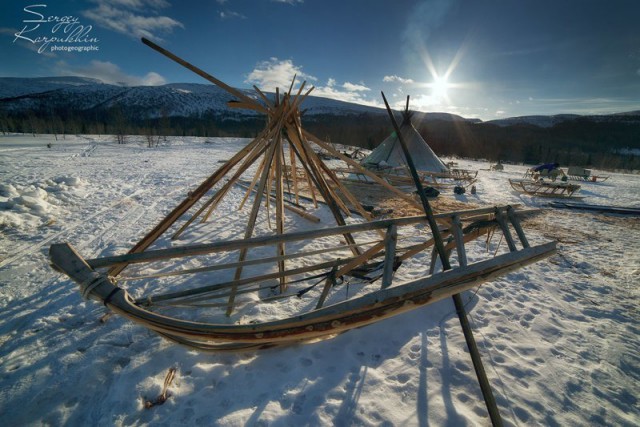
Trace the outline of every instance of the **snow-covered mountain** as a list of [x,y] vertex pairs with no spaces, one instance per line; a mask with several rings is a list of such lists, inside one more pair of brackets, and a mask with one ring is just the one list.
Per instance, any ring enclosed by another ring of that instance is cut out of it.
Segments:
[[[127,86],[108,84],[96,79],[70,76],[66,77],[22,78],[0,78],[0,112],[22,115],[51,116],[67,116],[80,113],[83,118],[105,116],[100,112],[119,110],[129,119],[137,122],[165,117],[186,118],[200,118],[213,116],[221,120],[236,120],[253,119],[260,114],[250,110],[229,107],[228,102],[236,99],[224,90],[212,84],[184,83],[174,83],[158,86]],[[607,115],[584,116],[572,114],[521,116],[483,122],[478,119],[468,119],[454,114],[434,112],[424,113],[416,112],[414,119],[422,123],[440,121],[448,122],[459,121],[470,123],[486,123],[504,127],[526,124],[542,128],[549,128],[561,123],[576,120],[587,120],[593,122],[619,122],[640,124],[640,111]],[[332,117],[359,116],[386,116],[385,109],[320,97],[308,96],[300,107],[305,111],[305,117],[328,120]],[[251,98],[260,100],[258,94],[253,90],[240,90]],[[273,99],[276,94],[266,93]]]
[[[0,78],[0,108],[13,112],[28,111],[38,111],[45,112],[57,110],[74,111],[100,110],[118,106],[124,111],[138,119],[150,119],[162,117],[198,117],[206,113],[217,113],[224,116],[245,117],[252,117],[258,114],[250,110],[230,108],[227,103],[235,98],[219,87],[209,84],[183,83],[175,83],[158,86],[142,86],[130,87],[107,84],[95,79],[79,77],[47,77],[43,78]],[[338,115],[385,114],[384,109],[319,97],[308,96],[301,107],[307,116],[318,115]],[[467,120],[457,115],[442,113],[430,113],[429,118],[436,120]],[[241,90],[249,97],[258,99],[256,92],[252,90]],[[274,94],[266,94],[273,98]]]
[[528,124],[545,128],[550,127],[562,122],[575,119],[581,117],[580,115],[572,114],[560,114],[551,116],[539,115],[521,116],[492,120],[485,122],[497,125],[502,127],[521,124]]
[[593,122],[613,122],[640,123],[640,111],[631,111],[629,112],[601,115],[587,115],[567,114],[549,115],[551,116],[539,115],[521,116],[492,120],[485,122],[503,127],[526,124],[544,128],[548,128],[564,122],[576,120],[587,120]]

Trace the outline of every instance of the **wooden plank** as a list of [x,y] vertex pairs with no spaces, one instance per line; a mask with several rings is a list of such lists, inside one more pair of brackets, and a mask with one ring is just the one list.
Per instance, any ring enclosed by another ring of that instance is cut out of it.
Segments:
[[246,189],[247,189],[246,193],[241,202],[237,210],[241,210],[252,192],[255,191],[254,188],[257,182],[264,167],[266,160],[266,156],[264,156],[254,175],[254,176],[250,184]]
[[462,230],[462,224],[459,215],[454,215],[452,223],[452,232],[454,239],[460,267],[466,267],[468,263],[464,243],[464,238]]
[[[173,258],[201,255],[209,253],[275,244],[280,241],[288,242],[292,241],[310,239],[345,233],[354,233],[385,228],[394,223],[400,226],[422,223],[426,221],[425,216],[415,216],[374,221],[358,224],[353,224],[317,230],[289,233],[282,236],[266,236],[257,238],[209,243],[152,250],[141,253],[130,253],[87,260],[88,264],[93,268],[101,268],[123,263],[137,263],[154,261]],[[495,207],[490,207],[457,212],[461,215],[476,215],[495,211]],[[454,213],[434,214],[435,219],[448,217]]]
[[519,239],[524,248],[530,247],[530,245],[523,230],[518,217],[515,210],[512,206],[507,206],[507,215],[518,236]]
[[274,105],[262,91],[255,85],[253,85],[254,90],[257,92],[260,97],[265,103],[268,107],[272,109],[275,107]]
[[264,108],[262,107],[258,107],[254,104],[250,104],[245,102],[237,101],[230,101],[228,102],[227,103],[228,107],[232,108],[245,109],[253,110],[262,113],[264,113]]
[[[254,259],[250,259],[239,262],[235,262],[223,264],[217,264],[208,266],[189,269],[177,270],[167,272],[150,274],[140,274],[136,276],[120,276],[117,282],[141,280],[152,278],[171,277],[176,276],[231,269],[241,266],[247,266],[272,263],[282,260],[290,260],[307,257],[332,252],[334,253],[349,249],[347,245],[340,245],[328,248],[323,248],[311,251],[291,253],[283,256],[266,257]],[[377,241],[365,242],[365,244],[373,243],[377,243]]]
[[337,266],[334,266],[330,272],[325,282],[324,286],[322,290],[315,308],[316,310],[321,309],[323,305],[327,298],[331,288],[336,285],[336,270]]
[[[331,211],[334,218],[339,226],[346,225],[346,223],[335,200],[331,199],[327,185],[321,173],[317,168],[317,166],[312,160],[303,165],[308,168],[308,174],[311,178]],[[301,135],[297,134],[300,128],[292,129],[291,127],[287,127],[287,131],[289,136],[289,140],[295,148],[297,153],[304,152],[308,159],[310,158],[311,147],[304,143]],[[348,244],[354,244],[352,248],[354,255],[360,254],[360,250],[355,246],[355,241],[349,232],[343,235]]]
[[381,288],[384,289],[391,285],[394,271],[395,257],[398,233],[396,225],[392,225],[387,228],[384,244],[385,244],[385,257]]
[[[296,169],[295,153],[294,153],[293,149],[289,148],[290,161],[291,179],[293,182],[295,199],[297,204],[299,204],[299,190],[298,179]],[[317,208],[317,201],[316,206]]]
[[506,221],[504,212],[503,208],[496,208],[496,213],[495,217],[502,231],[510,251],[513,252],[517,250],[515,243],[510,230]]

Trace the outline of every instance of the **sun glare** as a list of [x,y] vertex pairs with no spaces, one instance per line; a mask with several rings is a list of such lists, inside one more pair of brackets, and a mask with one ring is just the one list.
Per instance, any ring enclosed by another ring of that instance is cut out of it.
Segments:
[[447,90],[450,86],[446,77],[436,77],[431,85],[432,91],[432,96],[437,99],[442,99],[447,97]]

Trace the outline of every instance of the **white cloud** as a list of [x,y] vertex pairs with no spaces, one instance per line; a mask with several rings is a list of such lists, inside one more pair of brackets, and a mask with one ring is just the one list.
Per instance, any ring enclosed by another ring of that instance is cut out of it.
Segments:
[[349,82],[345,82],[342,86],[345,90],[349,92],[370,91],[371,89],[362,84],[354,84]]
[[386,82],[397,82],[403,84],[412,84],[415,82],[411,79],[407,79],[400,77],[396,75],[391,75],[393,76],[384,76],[383,81]]
[[364,97],[362,93],[371,90],[362,84],[357,85],[347,82],[336,88],[337,84],[336,80],[332,78],[329,78],[325,86],[316,87],[312,94],[316,96],[329,98],[342,101],[355,103],[359,104],[379,107],[381,103],[373,101]]
[[266,61],[263,61],[257,64],[255,69],[247,76],[245,83],[254,84],[266,91],[275,91],[276,87],[281,88],[289,88],[295,75],[298,83],[304,80],[317,81],[316,77],[307,74],[303,72],[302,67],[294,65],[291,60],[280,60],[277,58],[273,57]]
[[105,61],[92,60],[89,65],[78,67],[69,66],[66,62],[62,61],[57,63],[57,74],[62,75],[68,75],[86,77],[99,79],[105,83],[129,86],[153,86],[166,84],[166,80],[159,74],[155,72],[150,72],[141,77],[137,76],[129,75],[122,71],[118,65]]
[[93,9],[89,9],[82,12],[83,15],[97,25],[122,34],[136,38],[143,37],[158,39],[160,34],[170,33],[176,28],[185,28],[182,23],[166,16],[159,15],[159,9],[166,8],[171,4],[164,0],[92,0],[97,5]]
[[[260,62],[256,67],[248,76],[244,83],[254,84],[263,90],[274,92],[276,87],[283,89],[288,89],[294,76],[297,75],[297,84],[304,80],[314,82],[318,80],[317,78],[304,72],[302,67],[294,64],[292,60],[280,60],[272,56],[269,60]],[[324,97],[348,102],[352,102],[365,105],[380,106],[380,103],[372,101],[364,97],[364,93],[372,90],[363,83],[354,84],[350,82],[346,82],[339,85],[334,78],[329,78],[325,85],[316,85],[312,94],[314,96]]]
[[[410,108],[420,111],[433,111],[437,107],[441,106],[438,98],[430,95],[420,94],[421,95],[411,96],[410,101]],[[403,108],[406,101],[406,99],[401,100],[403,101],[399,101]]]

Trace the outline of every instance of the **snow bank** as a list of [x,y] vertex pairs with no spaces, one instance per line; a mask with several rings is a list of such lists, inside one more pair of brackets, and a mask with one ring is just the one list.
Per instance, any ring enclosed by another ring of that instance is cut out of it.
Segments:
[[76,203],[78,199],[82,197],[85,181],[79,177],[69,176],[60,176],[26,185],[6,183],[0,185],[0,228],[31,229],[54,222],[72,205]]

